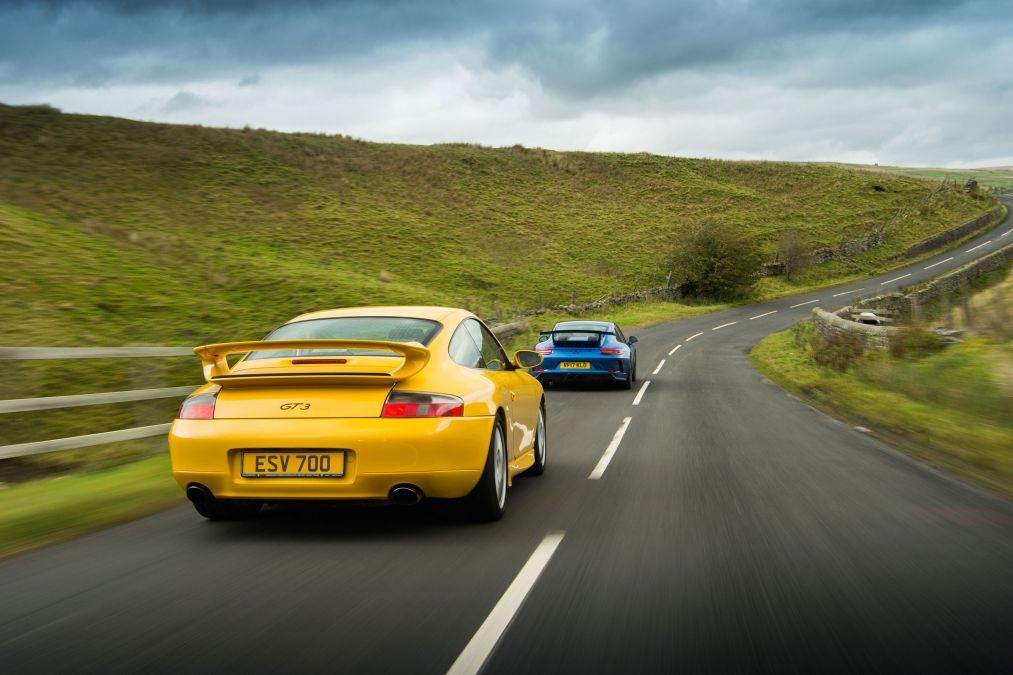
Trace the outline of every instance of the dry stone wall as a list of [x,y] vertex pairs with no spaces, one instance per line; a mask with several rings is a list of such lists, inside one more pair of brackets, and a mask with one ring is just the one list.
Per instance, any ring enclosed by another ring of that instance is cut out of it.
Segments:
[[850,314],[852,308],[849,307],[834,313],[818,308],[812,309],[812,322],[817,333],[827,341],[835,337],[857,337],[862,340],[866,348],[885,349],[889,347],[891,336],[897,333],[897,329],[890,327],[862,324],[843,318],[842,314]]
[[893,310],[904,316],[910,316],[914,308],[922,306],[939,298],[955,296],[974,280],[982,276],[1004,268],[1013,261],[1013,242],[1003,248],[993,252],[945,276],[932,280],[922,287],[905,295],[891,294],[864,299],[856,303],[863,308],[876,308]]
[[955,227],[928,238],[910,247],[895,259],[900,259],[917,256],[931,251],[947,244],[952,243],[976,231],[994,223],[1000,218],[1003,212],[1002,207],[996,207],[980,216]]

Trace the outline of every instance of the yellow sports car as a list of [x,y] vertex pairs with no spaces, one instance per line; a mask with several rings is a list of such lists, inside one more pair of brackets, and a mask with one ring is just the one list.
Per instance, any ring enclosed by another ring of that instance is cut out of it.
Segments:
[[[265,502],[292,500],[385,500],[411,505],[425,498],[456,499],[476,516],[494,521],[504,513],[508,485],[518,473],[542,474],[546,465],[546,418],[542,386],[526,371],[542,363],[538,353],[518,350],[510,360],[489,328],[466,310],[435,307],[380,307],[330,310],[301,315],[270,333],[263,341],[214,344],[196,348],[207,382],[184,401],[168,435],[174,477],[201,515],[215,520],[255,516]],[[230,367],[229,355],[244,354]]]

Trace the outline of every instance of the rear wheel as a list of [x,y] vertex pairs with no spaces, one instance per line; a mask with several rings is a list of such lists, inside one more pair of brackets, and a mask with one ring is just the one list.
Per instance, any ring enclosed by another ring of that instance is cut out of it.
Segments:
[[201,516],[211,520],[239,520],[253,518],[259,513],[262,507],[262,503],[242,500],[228,501],[216,499],[212,497],[193,504],[196,510]]
[[504,427],[500,418],[496,417],[489,446],[485,467],[477,485],[464,500],[466,509],[470,515],[479,520],[492,521],[499,520],[504,514],[508,479],[508,465]]
[[544,409],[540,408],[538,416],[538,424],[535,436],[535,463],[527,470],[526,474],[536,476],[544,474],[546,468],[547,452],[547,434],[545,422]]

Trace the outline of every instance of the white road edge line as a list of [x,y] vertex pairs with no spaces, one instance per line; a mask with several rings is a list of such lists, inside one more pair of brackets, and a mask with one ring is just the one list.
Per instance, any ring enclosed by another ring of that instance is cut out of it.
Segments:
[[638,406],[640,403],[651,381],[645,381],[640,390],[636,396],[632,404],[634,406]]
[[594,469],[588,477],[588,480],[600,480],[618,448],[632,418],[630,417],[625,417],[615,435]]
[[812,304],[816,302],[819,302],[819,299],[814,299],[816,300],[813,300],[793,305],[789,308],[795,308],[810,304]]
[[680,344],[678,345],[677,345],[667,354],[671,356],[672,355],[683,345]]
[[859,291],[865,290],[865,286],[861,288],[849,291],[845,291],[840,293],[835,294],[831,297],[837,297],[848,294],[860,292]]
[[911,276],[911,273],[909,273],[880,283],[881,286],[889,284],[898,281],[907,277]]
[[965,253],[969,253],[989,244],[993,240],[989,240],[985,242],[965,251]]
[[652,375],[657,375],[664,365],[666,361],[665,359],[662,359],[659,363],[655,370],[653,371]]
[[565,531],[552,531],[546,534],[464,649],[447,672],[450,675],[475,675],[480,671],[509,627],[527,596],[550,561],[565,535]]
[[937,262],[923,268],[923,269],[927,270],[950,261],[954,259],[952,256],[944,260]]
[[712,328],[712,330],[717,330],[722,328],[725,327],[733,325],[737,323],[736,321],[731,321],[733,322],[726,323]]
[[693,335],[685,339],[686,343],[687,342],[701,335],[703,335],[703,332],[699,332],[699,333]]
[[767,316],[777,312],[779,310],[772,310],[772,311],[752,317],[751,316],[749,320],[753,320]]

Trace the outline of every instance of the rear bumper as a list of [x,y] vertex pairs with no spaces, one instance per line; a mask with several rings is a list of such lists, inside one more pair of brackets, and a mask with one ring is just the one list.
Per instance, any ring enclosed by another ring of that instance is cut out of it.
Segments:
[[623,381],[627,378],[628,374],[626,370],[619,372],[612,372],[601,370],[595,370],[547,369],[543,371],[532,373],[540,382],[545,382],[550,381],[554,382],[575,381]]
[[[455,498],[467,495],[477,483],[485,464],[494,417],[473,417],[468,418],[412,419],[351,418],[282,420],[260,419],[176,420],[168,433],[174,478],[183,489],[190,483],[205,484],[217,497],[271,500],[306,499],[386,499],[392,486],[404,483],[416,484],[428,497]],[[245,478],[240,474],[241,451],[245,449],[340,449],[345,451],[345,472],[341,478]]]

